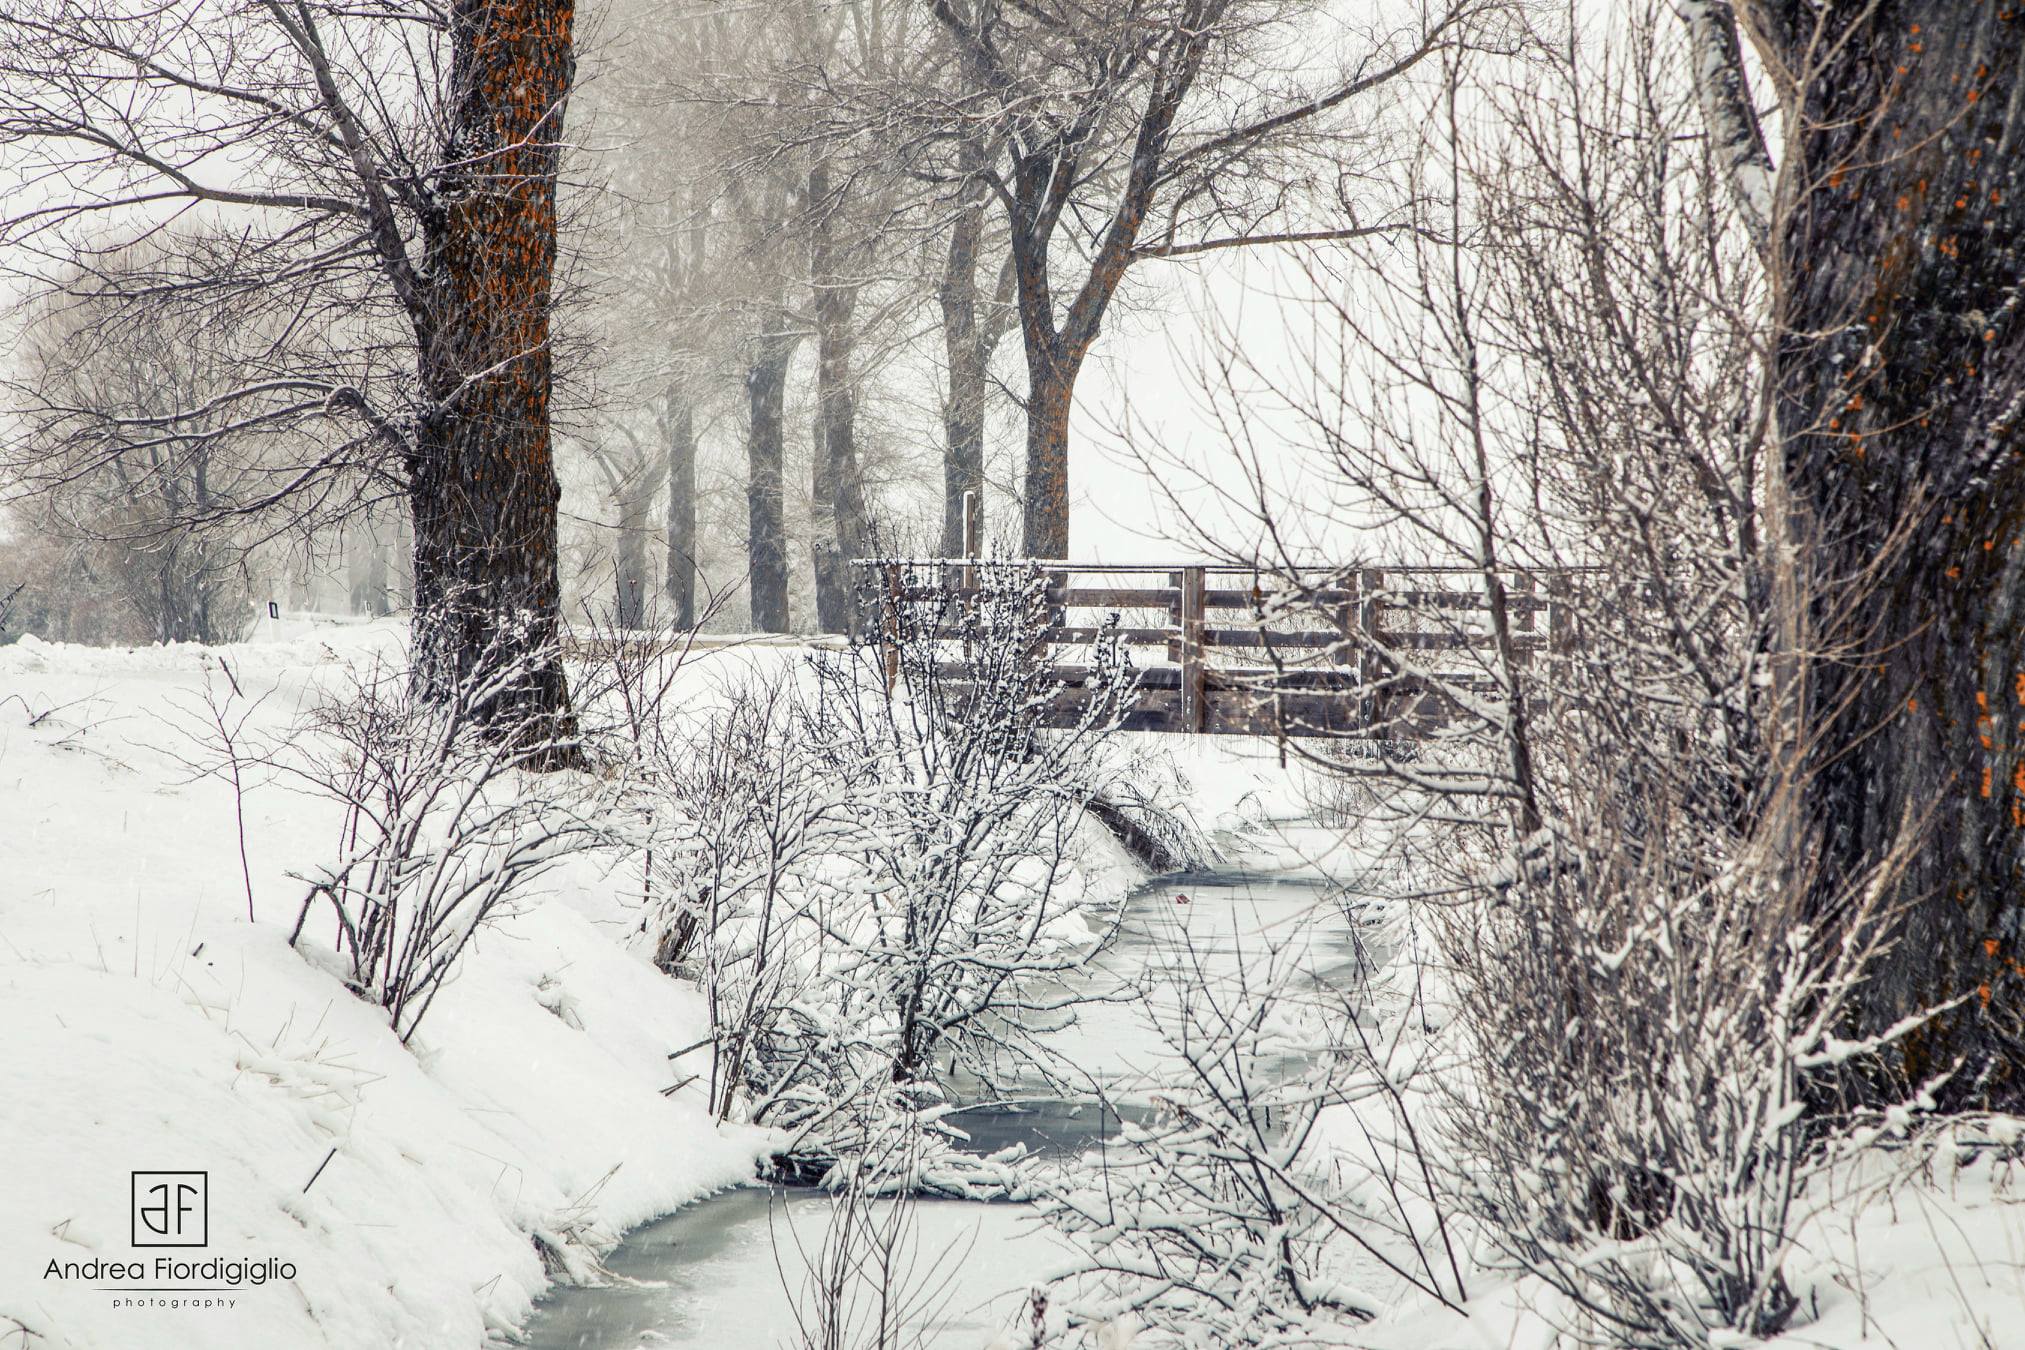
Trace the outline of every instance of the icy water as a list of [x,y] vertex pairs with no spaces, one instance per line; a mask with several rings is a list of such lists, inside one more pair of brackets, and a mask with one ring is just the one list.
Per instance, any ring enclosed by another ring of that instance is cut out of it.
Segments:
[[[1085,991],[1111,1000],[1083,1006],[1074,1024],[1048,1033],[1049,1042],[1119,1109],[1136,1115],[1175,1073],[1174,1055],[1149,1023],[1163,1011],[1159,992],[1161,974],[1181,963],[1232,990],[1268,959],[1292,962],[1321,985],[1348,985],[1371,957],[1327,882],[1315,876],[1256,872],[1160,877],[1128,898],[1114,944],[1094,960],[1081,983]],[[753,1350],[799,1345],[797,1305],[836,1205],[823,1192],[752,1186],[718,1195],[633,1231],[606,1261],[619,1281],[605,1288],[560,1288],[538,1306],[525,1331],[532,1350],[631,1350],[676,1346]],[[1066,1260],[1067,1253],[1025,1205],[917,1200],[900,1255],[916,1304],[908,1316],[935,1350],[982,1350],[1017,1317],[1028,1290]],[[1117,1117],[1091,1100],[1043,1098],[1014,1109],[968,1112],[959,1119],[980,1154],[1017,1142],[1042,1155],[1074,1155],[1099,1144],[1117,1129]]]

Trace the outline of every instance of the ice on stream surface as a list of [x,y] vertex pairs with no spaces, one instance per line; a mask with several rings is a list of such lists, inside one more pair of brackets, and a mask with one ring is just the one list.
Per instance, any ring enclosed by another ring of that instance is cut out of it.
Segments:
[[[541,1304],[526,1329],[527,1344],[537,1350],[632,1350],[636,1347],[711,1346],[732,1350],[765,1350],[797,1344],[796,1306],[786,1290],[803,1288],[810,1258],[819,1250],[833,1201],[822,1193],[749,1187],[715,1197],[634,1231],[607,1261],[617,1280],[607,1288],[562,1288]],[[919,1201],[905,1259],[919,1281],[928,1345],[982,1350],[1020,1310],[1028,1282],[1039,1278],[1068,1253],[1025,1205]]]
[[[1082,1006],[1074,1023],[1049,1034],[1047,1043],[1091,1083],[1090,1101],[1040,1097],[1017,1108],[958,1116],[979,1154],[1017,1142],[1042,1155],[1071,1156],[1102,1145],[1118,1118],[1094,1099],[1100,1093],[1130,1114],[1153,1110],[1162,1082],[1172,1082],[1177,1063],[1152,1023],[1171,1008],[1161,973],[1182,961],[1228,991],[1269,963],[1290,963],[1318,984],[1352,987],[1374,959],[1330,881],[1314,872],[1235,871],[1159,878],[1133,892],[1123,909],[1115,942],[1093,961],[1082,987],[1099,1000]],[[560,1287],[541,1303],[524,1331],[531,1350],[635,1350],[639,1347],[702,1346],[755,1350],[798,1344],[796,1305],[838,1201],[824,1192],[753,1186],[718,1195],[633,1231],[606,1261],[616,1279],[606,1287]],[[914,1201],[908,1256],[925,1345],[941,1350],[982,1350],[1018,1316],[1029,1289],[1069,1262],[1072,1252],[1024,1204]]]

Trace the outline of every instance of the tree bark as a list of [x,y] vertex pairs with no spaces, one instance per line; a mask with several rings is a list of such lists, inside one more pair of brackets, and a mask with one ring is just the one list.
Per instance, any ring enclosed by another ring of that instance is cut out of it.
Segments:
[[693,408],[671,387],[663,410],[666,439],[668,496],[667,500],[665,585],[674,610],[674,625],[685,630],[696,625],[695,599],[697,518],[696,495],[696,447]]
[[966,493],[975,492],[983,499],[984,419],[986,403],[988,354],[981,343],[976,298],[976,283],[983,229],[985,204],[981,199],[964,205],[953,226],[938,292],[946,357],[948,392],[943,411],[945,435],[943,556],[956,556],[963,550],[963,504]]
[[870,531],[866,498],[855,441],[854,334],[852,327],[858,283],[841,268],[832,215],[827,169],[819,165],[810,173],[809,198],[817,213],[811,236],[811,272],[817,348],[817,398],[812,479],[813,508],[812,553],[819,628],[826,633],[854,632],[856,621],[849,561],[868,553]]
[[427,693],[443,698],[471,680],[499,682],[471,708],[479,721],[531,748],[545,764],[573,760],[574,727],[560,655],[560,595],[557,571],[557,485],[550,437],[551,354],[548,328],[556,251],[556,182],[564,106],[573,75],[572,6],[565,0],[462,0],[452,9],[451,130],[442,159],[453,167],[439,180],[441,208],[424,219],[426,296],[418,368],[426,399],[409,465],[414,545],[416,678]]
[[1037,357],[1034,342],[1028,341],[1029,378],[1024,492],[1024,548],[1027,556],[1042,559],[1067,559],[1069,546],[1069,506],[1068,489],[1069,421],[1075,376],[1081,360],[1065,361],[1048,352]]
[[[776,331],[760,335],[746,377],[749,411],[748,452],[748,535],[750,626],[754,631],[789,632],[783,489],[785,385],[787,369],[796,338]],[[775,316],[774,323],[784,323],[784,316]]]
[[1755,246],[1762,255],[1769,245],[1775,175],[1743,64],[1736,15],[1731,0],[1674,0],[1675,9],[1688,31],[1696,92],[1711,142],[1740,217]]
[[1775,238],[1782,339],[1776,355],[1786,479],[1811,533],[1810,563],[1818,581],[1808,616],[1817,655],[1808,673],[1809,801],[1824,848],[1816,908],[1827,921],[1896,848],[1911,852],[1886,889],[1901,913],[1881,969],[1861,993],[1862,1030],[1878,1030],[1919,1009],[1961,1002],[1902,1044],[1903,1076],[1918,1083],[1949,1069],[1948,1103],[2016,1107],[2025,1098],[2025,758],[2025,462],[2018,421],[2025,404],[2025,316],[2019,312],[2025,188],[2019,170],[2022,33],[2015,11],[1948,0],[1757,1],[1740,11],[1787,103],[1784,175],[1800,189]]
[[1075,378],[1099,332],[1107,308],[1135,257],[1138,238],[1155,198],[1175,120],[1201,65],[1206,37],[1197,33],[1164,55],[1160,76],[1152,81],[1138,120],[1130,162],[1109,220],[1090,259],[1083,282],[1057,318],[1049,261],[1050,242],[1068,199],[1075,164],[1063,164],[1054,149],[1014,157],[1010,241],[1028,369],[1029,394],[1023,543],[1028,557],[1065,560],[1069,549],[1068,430]]

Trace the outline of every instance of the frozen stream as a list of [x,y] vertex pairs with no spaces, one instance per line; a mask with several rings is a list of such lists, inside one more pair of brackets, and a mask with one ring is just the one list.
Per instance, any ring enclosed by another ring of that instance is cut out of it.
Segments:
[[[561,1288],[540,1304],[525,1330],[533,1350],[636,1350],[640,1347],[707,1346],[731,1350],[768,1350],[797,1343],[794,1298],[832,1213],[832,1200],[822,1192],[754,1186],[718,1195],[633,1231],[606,1262],[625,1282],[602,1288]],[[1326,984],[1351,978],[1367,954],[1324,878],[1292,873],[1229,872],[1157,879],[1129,897],[1116,943],[1091,965],[1086,987],[1100,995],[1157,974],[1185,951],[1215,979],[1234,978],[1270,947]],[[910,1255],[923,1284],[932,1288],[929,1345],[942,1350],[982,1350],[1013,1319],[1029,1285],[1045,1277],[1063,1256],[1057,1241],[1023,1205],[919,1201]],[[1049,1037],[1065,1056],[1129,1111],[1174,1074],[1171,1056],[1150,1026],[1143,1000],[1087,1004],[1075,1024]],[[1052,1100],[1017,1113],[969,1114],[961,1119],[982,1154],[1019,1140],[1038,1153],[1073,1153],[1096,1145],[1117,1123],[1093,1104]]]

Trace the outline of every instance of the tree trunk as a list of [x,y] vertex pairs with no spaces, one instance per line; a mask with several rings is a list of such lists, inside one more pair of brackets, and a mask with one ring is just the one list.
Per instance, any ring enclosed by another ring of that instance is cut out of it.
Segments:
[[975,492],[983,500],[984,416],[988,391],[985,352],[980,340],[976,300],[976,282],[984,216],[984,202],[965,205],[953,228],[938,293],[946,354],[948,392],[943,411],[945,430],[944,489],[944,522],[941,551],[945,556],[956,556],[963,550],[963,502],[966,493]]
[[387,542],[379,536],[384,526],[375,526],[369,535],[368,542],[369,552],[365,576],[365,612],[372,618],[386,617],[392,609],[391,586],[391,551]]
[[848,562],[867,553],[869,534],[866,501],[855,444],[854,335],[851,327],[858,285],[838,265],[826,169],[820,166],[810,173],[809,196],[817,211],[811,242],[811,270],[817,346],[817,408],[814,428],[812,554],[819,628],[826,633],[846,633],[855,629],[852,580]]
[[2011,11],[1952,0],[1834,0],[1817,8],[1794,0],[1758,0],[1743,12],[1772,69],[1800,74],[1788,89],[1786,175],[1806,188],[1778,232],[1783,338],[1777,356],[1786,479],[1811,532],[1808,562],[1816,576],[1806,725],[1813,759],[1808,794],[1824,847],[1817,908],[1826,917],[1899,846],[1912,851],[1886,892],[1904,910],[1879,974],[1862,991],[1862,1030],[1879,1030],[1914,1010],[1961,1002],[1903,1044],[1904,1076],[1916,1082],[1959,1066],[1944,1095],[1952,1104],[2025,1104],[2025,768],[2025,466],[2018,421],[2025,402],[2025,316],[2018,307],[2025,192],[2019,169],[2022,35]]
[[391,566],[390,549],[385,538],[388,527],[376,513],[365,516],[362,535],[354,537],[348,563],[349,586],[351,612],[373,618],[385,617],[391,610]]
[[1029,389],[1028,395],[1024,519],[1024,548],[1028,557],[1043,559],[1067,559],[1069,544],[1068,459],[1069,447],[1069,419],[1076,365],[1048,353],[1037,358],[1032,341],[1028,345]]
[[416,678],[427,693],[443,698],[471,680],[498,681],[471,709],[478,721],[532,749],[546,765],[574,760],[574,728],[560,656],[560,596],[557,571],[557,485],[550,437],[550,287],[556,256],[556,180],[564,105],[573,74],[572,6],[564,0],[460,0],[452,12],[451,127],[439,191],[441,210],[425,218],[427,300],[419,368],[429,411],[420,419],[410,469],[414,548]]
[[820,373],[823,363],[819,360],[818,406],[813,427],[812,502],[810,547],[819,630],[828,633],[849,632],[850,585],[845,550],[840,540],[837,501],[840,475],[829,421],[833,410],[827,406],[828,382]]
[[1761,255],[1769,247],[1775,176],[1744,67],[1735,12],[1731,0],[1674,0],[1675,9],[1688,31],[1697,96],[1714,153],[1742,222]]
[[647,551],[649,497],[642,491],[629,496],[619,504],[619,537],[615,554],[615,625],[622,629],[637,630],[646,627],[647,596],[652,582],[648,574]]
[[369,613],[367,573],[372,545],[369,538],[362,544],[353,539],[346,559],[349,611],[357,616]]
[[776,332],[760,335],[746,378],[749,407],[748,456],[748,534],[750,625],[753,631],[782,632],[789,631],[783,492],[785,375],[796,339]]
[[665,584],[674,610],[674,624],[686,630],[696,624],[695,598],[697,517],[696,496],[696,444],[692,409],[672,388],[668,394],[664,414],[667,437],[667,477],[668,485]]
[[840,424],[833,424],[829,430],[830,452],[837,470],[837,492],[834,509],[840,555],[839,568],[842,589],[843,623],[840,631],[858,634],[871,619],[867,605],[877,605],[869,595],[859,593],[850,570],[850,561],[868,557],[873,551],[872,523],[861,461],[856,451],[854,401],[847,386],[844,393],[849,405]]

